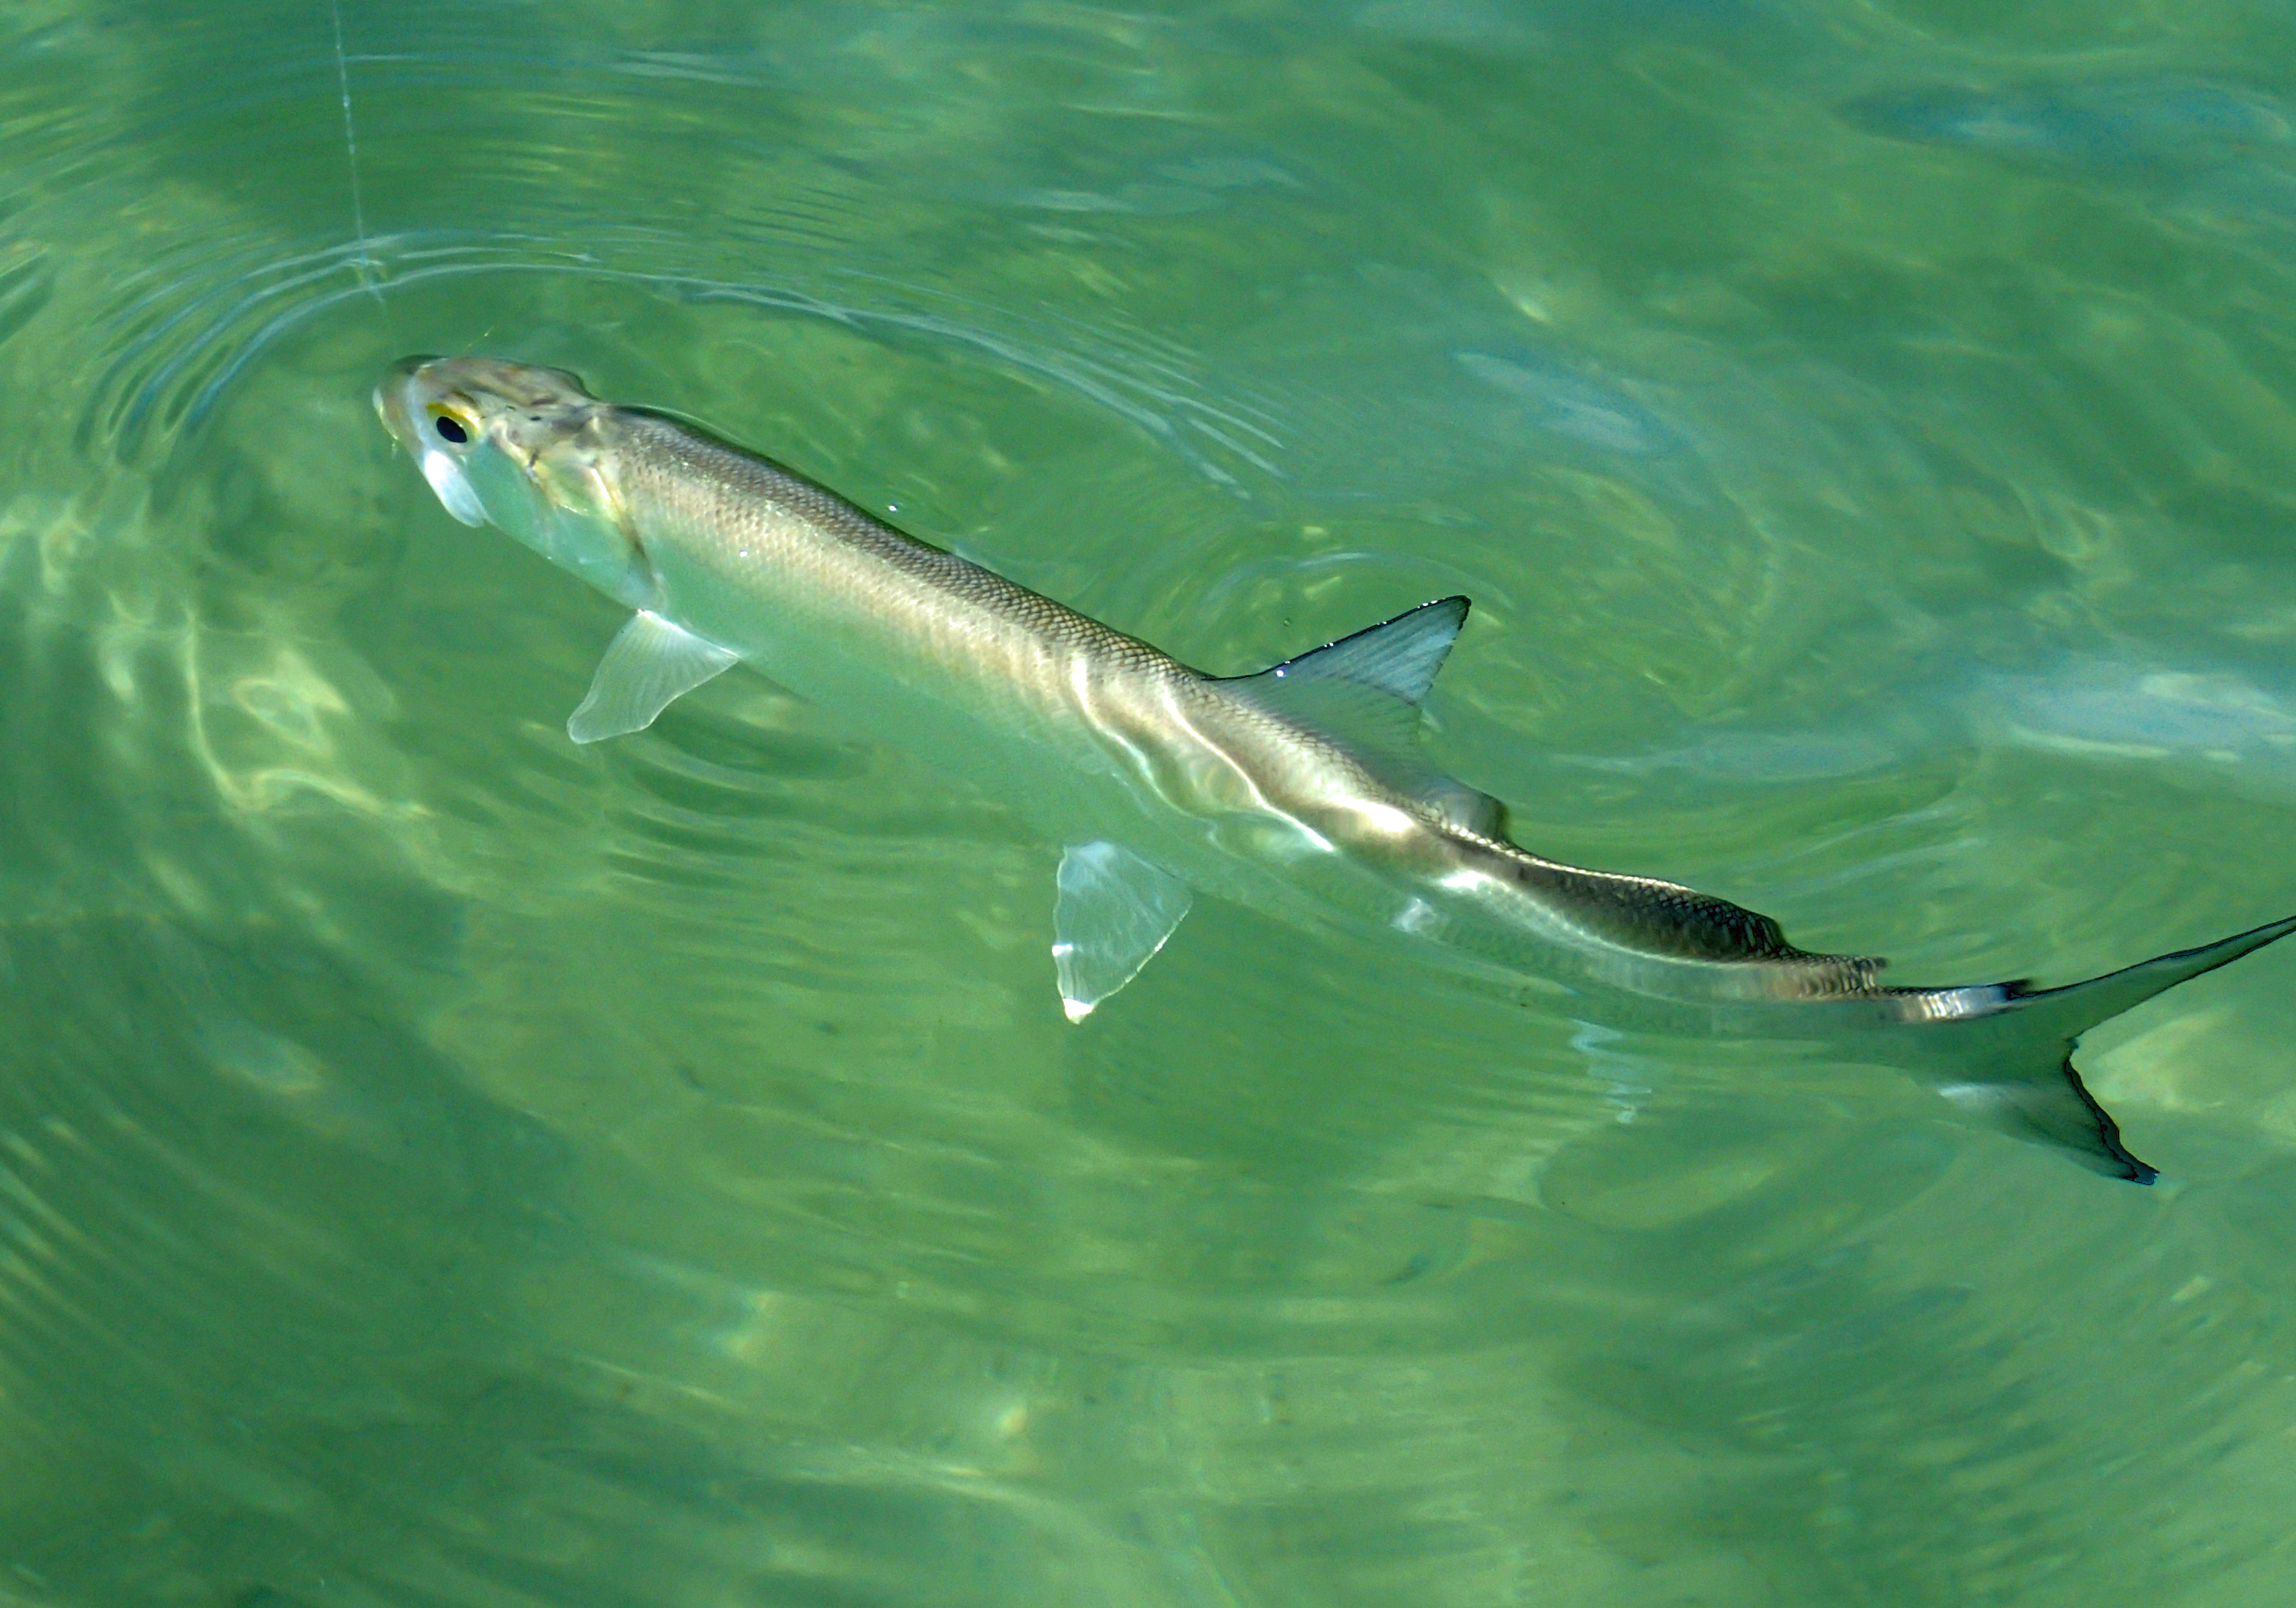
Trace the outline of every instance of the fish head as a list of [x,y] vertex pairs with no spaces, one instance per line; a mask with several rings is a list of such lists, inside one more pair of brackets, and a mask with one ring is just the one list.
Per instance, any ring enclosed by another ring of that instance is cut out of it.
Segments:
[[411,455],[447,513],[468,526],[491,524],[627,602],[645,568],[614,496],[603,420],[611,411],[567,371],[488,358],[411,357],[393,364],[375,388],[373,402],[386,429]]

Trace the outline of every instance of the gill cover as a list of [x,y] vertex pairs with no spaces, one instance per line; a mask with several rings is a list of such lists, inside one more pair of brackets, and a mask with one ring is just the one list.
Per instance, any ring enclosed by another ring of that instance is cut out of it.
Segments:
[[420,470],[447,512],[463,524],[475,527],[487,523],[487,511],[456,459],[440,447],[427,447],[420,455]]

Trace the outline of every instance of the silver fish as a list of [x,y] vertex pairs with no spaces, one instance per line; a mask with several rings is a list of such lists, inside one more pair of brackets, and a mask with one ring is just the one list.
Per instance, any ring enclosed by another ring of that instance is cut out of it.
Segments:
[[578,743],[644,729],[675,699],[741,661],[869,733],[1001,791],[1066,847],[1055,879],[1053,958],[1065,1013],[1078,1021],[1132,980],[1168,940],[1201,890],[1316,929],[1382,927],[1431,964],[1556,997],[1562,1009],[1607,1026],[1813,1046],[1912,1071],[1957,1104],[2061,1147],[2107,1176],[2149,1184],[2156,1170],[2133,1156],[2070,1062],[2079,1034],[2158,992],[2296,931],[2296,916],[2062,989],[2010,982],[1943,988],[1884,987],[1878,958],[1800,951],[1773,920],[1685,886],[1554,863],[1510,841],[1500,801],[1436,772],[1415,754],[1420,705],[1468,612],[1465,597],[1443,598],[1255,675],[1217,678],[946,551],[915,541],[805,478],[662,414],[598,401],[566,372],[485,359],[413,358],[392,366],[374,392],[378,412],[453,516],[472,526],[491,523],[633,610],[568,726]]

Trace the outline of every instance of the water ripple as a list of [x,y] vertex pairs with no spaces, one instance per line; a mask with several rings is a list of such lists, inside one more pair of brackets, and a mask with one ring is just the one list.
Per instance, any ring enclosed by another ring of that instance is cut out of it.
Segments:
[[366,389],[405,350],[494,350],[578,368],[617,398],[677,407],[1210,669],[1245,670],[1452,591],[1479,604],[1437,697],[1442,762],[1505,794],[1542,851],[1690,878],[1940,979],[2096,968],[2253,920],[2285,861],[2296,584],[2271,535],[2286,521],[2283,86],[2209,62],[2092,69],[1849,9],[1737,4],[1260,7],[1248,16],[832,5],[712,13],[475,4],[340,12],[163,4],[28,13],[0,62],[0,1001],[15,1047],[0,1093],[0,1540],[13,1590],[44,1602],[935,1601],[957,1604],[2074,1603],[2110,1591],[2277,1602],[2293,1183],[2284,992],[2262,956],[2083,1051],[2169,1185],[2123,1191],[1950,1117],[1927,1090],[1871,1068],[1616,1033],[1205,900],[1157,964],[1081,1030],[1062,1021],[1047,966],[1054,847],[1013,814],[745,675],[714,681],[629,741],[578,751],[562,733],[616,612],[510,543],[451,525],[373,424]]

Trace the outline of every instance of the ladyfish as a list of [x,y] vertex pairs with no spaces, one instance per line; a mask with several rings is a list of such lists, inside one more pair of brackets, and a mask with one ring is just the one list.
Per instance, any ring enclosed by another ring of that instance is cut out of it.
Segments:
[[1879,958],[1800,951],[1771,919],[1685,886],[1554,863],[1511,841],[1501,802],[1436,771],[1415,753],[1420,706],[1469,611],[1465,597],[1445,597],[1257,674],[1219,678],[885,523],[806,478],[661,413],[598,401],[568,372],[487,359],[409,357],[376,387],[375,406],[451,515],[472,527],[489,522],[632,610],[567,727],[578,744],[644,729],[673,701],[740,661],[874,735],[1002,792],[1064,848],[1054,880],[1052,960],[1065,1014],[1077,1022],[1127,985],[1169,939],[1198,891],[1234,900],[1317,931],[1381,927],[1428,962],[1523,993],[1545,990],[1570,1014],[1605,1027],[1772,1041],[1912,1072],[1956,1104],[2062,1148],[2107,1176],[2149,1184],[2157,1172],[2131,1154],[2070,1062],[2079,1034],[2147,998],[2296,931],[2296,915],[2064,988],[2017,981],[1935,988],[1883,986]]

